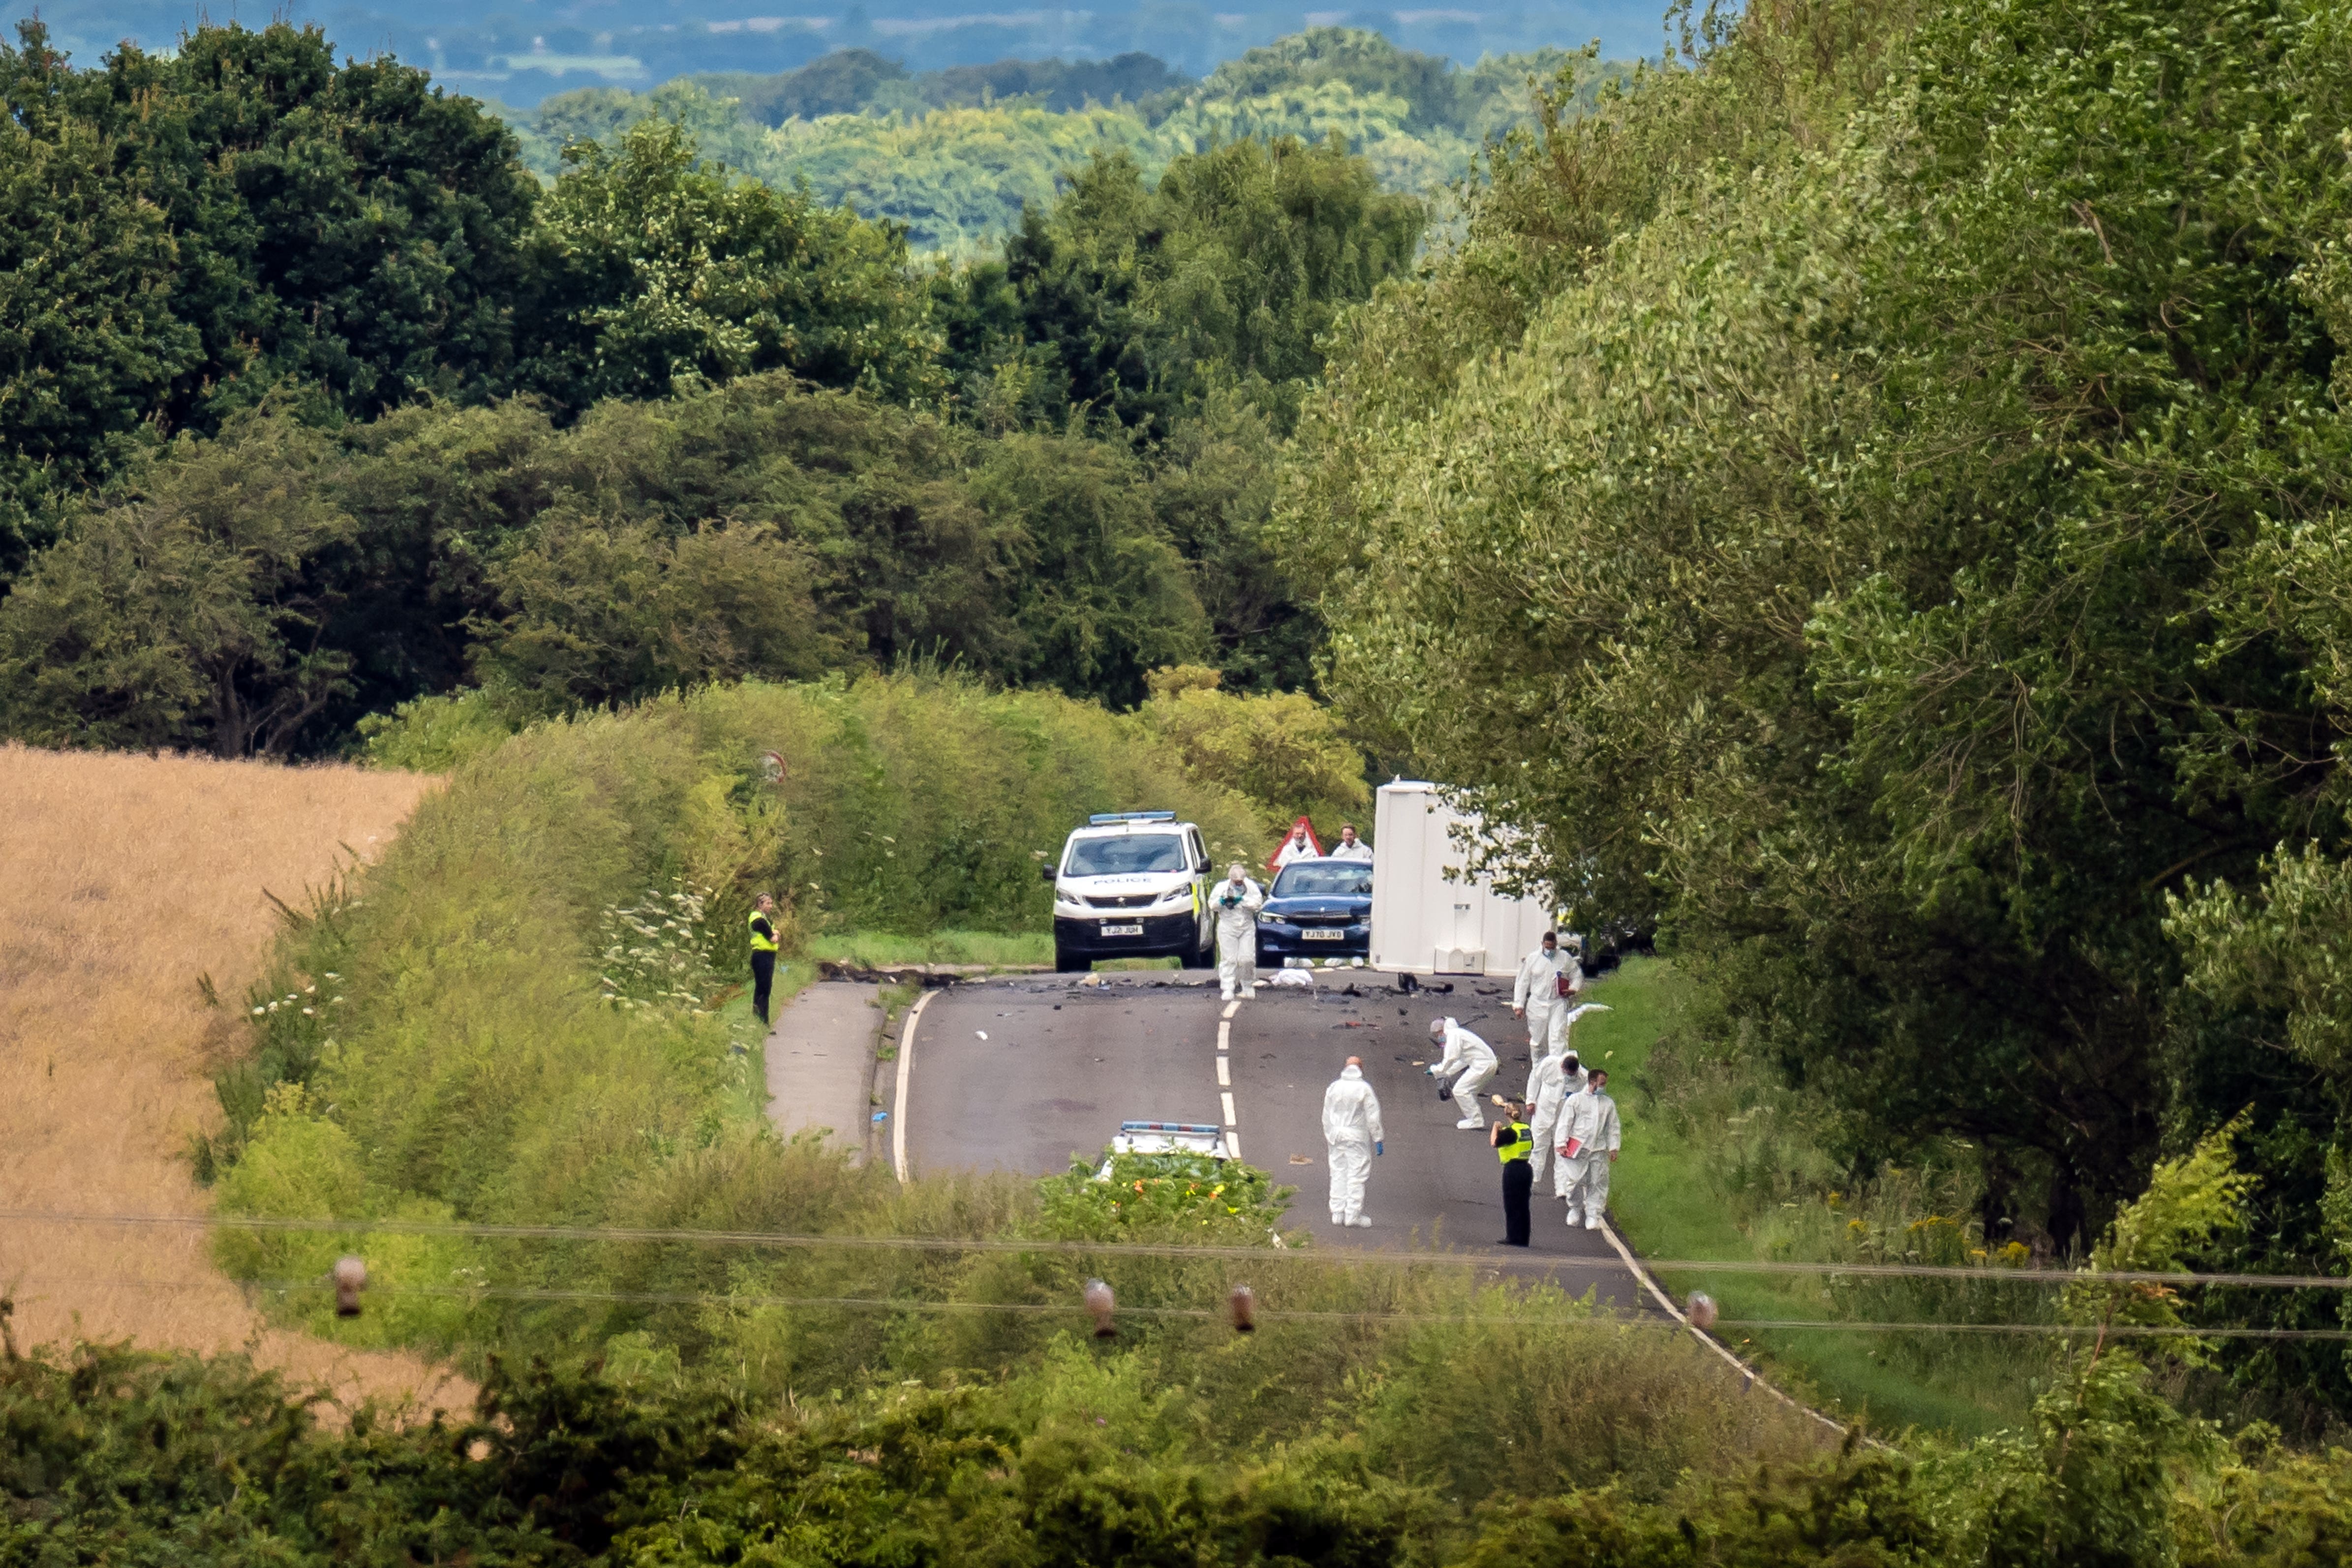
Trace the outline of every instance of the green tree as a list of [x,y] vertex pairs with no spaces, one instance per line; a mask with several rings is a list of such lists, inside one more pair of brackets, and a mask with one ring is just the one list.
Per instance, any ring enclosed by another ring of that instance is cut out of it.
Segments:
[[1188,571],[1153,513],[1139,461],[1118,446],[1067,433],[1056,436],[1013,434],[996,443],[971,478],[972,500],[1002,529],[1012,554],[1013,619],[1022,641],[1003,672],[1018,684],[1038,684],[1131,708],[1143,699],[1148,670],[1198,656],[1205,629]]
[[1303,429],[1282,508],[1295,574],[1324,584],[1331,687],[1364,734],[1392,729],[1496,820],[1534,831],[1523,868],[1553,879],[1592,919],[1654,930],[1724,989],[1751,1049],[1831,1105],[1844,1153],[1862,1168],[1951,1133],[1981,1150],[1990,1232],[2011,1224],[2077,1247],[2144,1181],[2160,1150],[2258,1104],[2247,1141],[2277,1202],[2269,1266],[2306,1268],[2320,1250],[2317,1158],[2336,1118],[2295,1070],[2244,1056],[2262,1023],[2186,1002],[2163,900],[2192,875],[2243,877],[2281,834],[2341,836],[2332,761],[2294,641],[2258,621],[2241,553],[2340,505],[2347,431],[2329,393],[2335,342],[2305,268],[2344,232],[2340,154],[2313,127],[2340,119],[2338,78],[2319,65],[2337,18],[2221,0],[2155,16],[2042,0],[1998,8],[1835,4],[1712,14],[1696,53],[1575,120],[1561,85],[1538,132],[1499,148],[1454,249],[1354,317]]
[[363,416],[422,395],[476,397],[502,386],[512,357],[512,300],[520,280],[519,245],[532,218],[538,187],[516,160],[512,137],[473,101],[434,89],[425,71],[385,58],[339,65],[320,30],[277,24],[257,33],[234,26],[199,27],[168,59],[125,47],[101,71],[78,75],[73,97],[150,174],[151,198],[163,205],[183,249],[174,310],[202,334],[206,358],[184,375],[169,416],[209,428],[206,408],[242,406],[281,376],[324,385],[347,412]]
[[545,514],[488,572],[488,584],[511,613],[480,628],[488,634],[476,652],[477,671],[490,684],[520,695],[527,708],[559,712],[634,699],[662,689],[752,675],[774,679],[812,676],[841,659],[839,647],[824,637],[815,616],[807,553],[779,537],[772,525],[714,523],[672,538],[652,525],[555,509]]
[[167,388],[196,356],[196,334],[169,309],[177,254],[159,208],[139,199],[137,183],[118,178],[108,141],[88,125],[69,119],[52,124],[29,115],[0,118],[0,584],[16,575],[32,548],[52,537],[55,498],[92,484],[125,462]]
[[1466,110],[1463,97],[1471,79],[1444,58],[1401,48],[1378,32],[1339,26],[1316,26],[1255,48],[1222,64],[1199,84],[1197,97],[1237,100],[1265,96],[1291,89],[1338,83],[1360,93],[1387,95],[1408,106],[1410,121],[1417,129],[1455,123]]
[[1301,692],[1242,695],[1223,691],[1218,670],[1181,666],[1154,670],[1146,678],[1151,694],[1136,715],[1144,728],[1175,748],[1192,777],[1233,788],[1263,809],[1270,838],[1280,836],[1302,813],[1316,819],[1326,840],[1335,835],[1340,819],[1364,815],[1371,803],[1363,753],[1341,733],[1330,710]]
[[723,168],[701,166],[688,133],[670,121],[646,120],[624,132],[617,149],[575,142],[532,237],[533,303],[524,327],[530,352],[520,379],[575,409],[604,397],[667,396],[685,386],[784,369],[824,385],[862,386],[901,400],[934,390],[936,337],[926,318],[924,289],[908,275],[903,239],[842,209],[825,210],[805,193],[732,181]]
[[1005,251],[1009,279],[1024,299],[1024,339],[1048,356],[1070,404],[1097,409],[1139,432],[1160,437],[1222,380],[1249,387],[1286,431],[1301,383],[1322,369],[1318,342],[1342,309],[1409,268],[1427,217],[1418,199],[1381,194],[1370,170],[1334,142],[1309,146],[1286,138],[1268,143],[1244,141],[1171,162],[1156,187],[1147,188],[1140,166],[1125,155],[1097,155],[1048,215],[1030,212]]
[[5,122],[9,298],[0,303],[0,480],[15,492],[0,521],[0,572],[43,538],[54,497],[107,478],[130,458],[139,428],[209,430],[282,382],[296,381],[333,406],[363,416],[423,395],[478,396],[505,384],[520,242],[537,192],[505,129],[469,101],[432,89],[425,73],[386,59],[339,65],[318,29],[200,26],[169,57],[123,46],[100,69],[72,70],[31,21],[16,48],[0,47],[0,122]]
[[1304,691],[1315,686],[1314,655],[1320,630],[1308,594],[1301,591],[1266,535],[1277,487],[1283,445],[1266,415],[1235,387],[1213,389],[1198,411],[1181,418],[1152,455],[1154,505],[1177,550],[1188,560],[1214,645],[1213,658],[1227,689],[1238,691]]
[[203,746],[224,757],[294,752],[307,724],[348,689],[352,657],[330,637],[343,600],[331,562],[355,541],[357,524],[331,499],[332,443],[290,421],[257,414],[238,416],[216,442],[181,441],[125,499],[79,513],[0,604],[0,680],[10,732],[42,744],[148,748]]

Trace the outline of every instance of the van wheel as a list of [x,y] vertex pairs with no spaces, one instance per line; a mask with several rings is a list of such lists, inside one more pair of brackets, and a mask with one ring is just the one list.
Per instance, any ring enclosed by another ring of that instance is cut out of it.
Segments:
[[1202,970],[1213,968],[1216,963],[1215,951],[1215,939],[1213,934],[1207,943],[1180,955],[1181,967],[1189,970]]
[[1073,952],[1057,942],[1055,951],[1055,965],[1056,973],[1071,973],[1090,972],[1092,968],[1092,959]]

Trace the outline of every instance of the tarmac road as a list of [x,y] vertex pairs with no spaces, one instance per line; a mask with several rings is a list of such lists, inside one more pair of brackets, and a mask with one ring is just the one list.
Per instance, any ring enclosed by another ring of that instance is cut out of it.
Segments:
[[[1535,1200],[1532,1247],[1503,1247],[1499,1165],[1482,1131],[1456,1130],[1454,1105],[1438,1100],[1428,1075],[1430,1018],[1450,1013],[1496,1047],[1501,1067],[1486,1092],[1519,1092],[1529,1068],[1524,1028],[1510,1017],[1507,982],[1456,982],[1453,995],[1402,995],[1369,972],[1319,979],[1315,992],[1261,985],[1257,1000],[1232,1005],[1229,1021],[1210,973],[1154,971],[1103,973],[1099,987],[1075,984],[1081,976],[1024,977],[955,986],[932,995],[920,1016],[896,1116],[902,1121],[910,1172],[1001,1169],[1042,1175],[1067,1169],[1074,1153],[1094,1163],[1122,1120],[1188,1121],[1225,1125],[1243,1159],[1300,1188],[1289,1218],[1311,1230],[1318,1246],[1471,1252],[1512,1270],[1549,1273],[1574,1294],[1595,1286],[1600,1300],[1630,1311],[1647,1309],[1601,1233],[1568,1229],[1547,1173]],[[1348,1231],[1330,1225],[1320,1111],[1325,1089],[1350,1054],[1360,1056],[1382,1103],[1386,1152],[1373,1161],[1365,1208],[1374,1226]]]

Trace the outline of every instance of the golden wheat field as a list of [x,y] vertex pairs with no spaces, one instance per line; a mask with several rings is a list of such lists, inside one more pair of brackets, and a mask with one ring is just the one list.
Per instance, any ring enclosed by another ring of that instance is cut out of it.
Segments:
[[[242,1039],[236,1002],[261,971],[278,918],[266,892],[301,908],[306,889],[324,883],[352,853],[372,859],[434,782],[425,776],[339,766],[290,767],[175,756],[44,752],[0,745],[0,1210],[188,1215],[206,1208],[184,1153],[192,1134],[220,1121],[209,1073]],[[129,1338],[146,1345],[210,1351],[243,1348],[302,1384],[451,1405],[467,1396],[465,1385],[417,1358],[347,1351],[271,1329],[211,1264],[205,1235],[195,1227],[76,1226],[0,1218],[0,1294],[14,1297],[19,1342]],[[205,975],[227,1006],[206,1006],[198,982]]]

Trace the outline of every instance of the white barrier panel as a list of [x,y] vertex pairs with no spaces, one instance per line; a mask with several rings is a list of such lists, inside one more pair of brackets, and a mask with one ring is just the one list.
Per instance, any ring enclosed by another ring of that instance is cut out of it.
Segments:
[[1468,852],[1454,835],[1457,827],[1477,828],[1476,818],[1452,810],[1433,783],[1398,780],[1377,791],[1374,847],[1376,858],[1371,917],[1370,965],[1378,970],[1418,975],[1513,975],[1519,960],[1553,924],[1554,913],[1541,899],[1508,897],[1496,891],[1490,878],[1464,876]]

